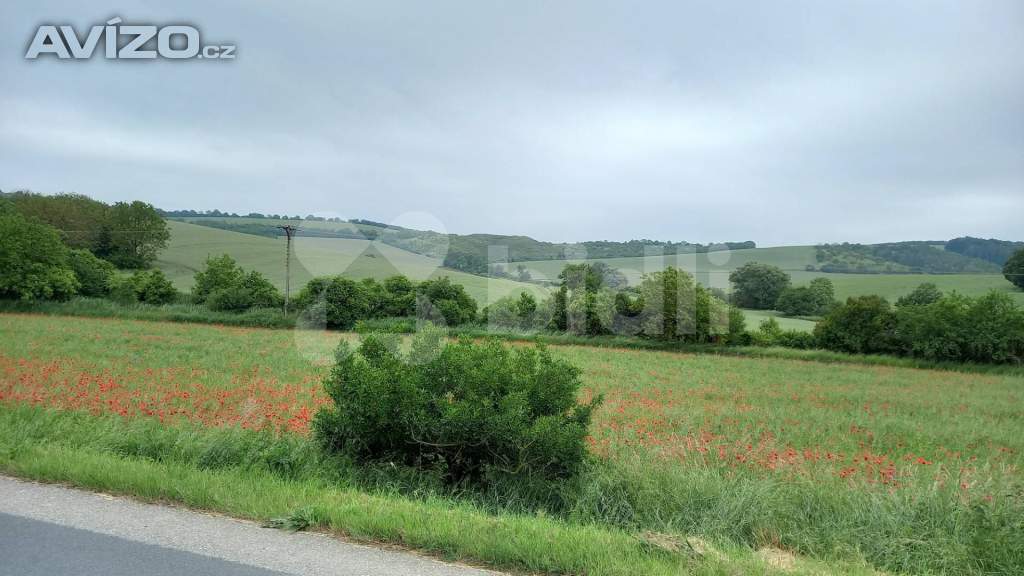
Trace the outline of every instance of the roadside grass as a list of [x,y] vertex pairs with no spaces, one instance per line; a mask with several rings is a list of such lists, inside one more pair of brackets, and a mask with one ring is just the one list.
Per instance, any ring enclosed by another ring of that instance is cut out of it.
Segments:
[[396,545],[429,552],[442,558],[531,573],[556,573],[597,575],[670,574],[819,574],[827,567],[828,573],[856,575],[875,573],[865,565],[845,562],[828,564],[783,553],[785,571],[771,556],[740,546],[674,538],[650,533],[638,534],[611,527],[562,520],[539,513],[523,514],[486,510],[465,499],[425,494],[406,496],[386,489],[360,490],[344,479],[345,463],[326,458],[299,439],[235,429],[215,431],[181,427],[166,427],[143,421],[131,421],[23,406],[0,408],[0,471],[44,482],[59,482],[106,492],[129,495],[144,500],[170,502],[262,522],[329,531],[357,541]]
[[[306,441],[309,413],[325,400],[319,383],[329,366],[291,331],[59,317],[1,315],[0,320],[0,408],[10,420],[0,430],[0,452],[27,467],[25,450],[58,445],[64,460],[79,452],[215,471],[227,468],[394,498],[468,506],[482,515],[536,518],[630,535],[655,534],[649,541],[679,542],[694,536],[713,542],[716,548],[742,550],[779,549],[821,561],[907,573],[986,574],[1020,572],[1024,567],[1024,413],[1021,402],[1022,376],[799,361],[572,345],[552,346],[552,353],[581,366],[585,397],[603,393],[605,402],[595,415],[590,442],[594,459],[575,482],[540,486],[525,481],[478,490],[442,486],[434,477],[386,465],[358,468],[320,456]],[[313,336],[328,351],[346,334],[320,333]],[[44,406],[65,409],[48,416],[20,411]],[[285,518],[301,506],[272,515]],[[496,556],[471,556],[494,564]]]

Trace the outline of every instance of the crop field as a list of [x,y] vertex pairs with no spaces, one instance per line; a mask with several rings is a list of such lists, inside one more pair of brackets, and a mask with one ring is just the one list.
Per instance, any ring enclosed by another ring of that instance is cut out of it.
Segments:
[[[311,277],[341,274],[356,279],[369,277],[380,279],[400,273],[416,280],[445,276],[462,285],[482,306],[505,295],[525,290],[539,294],[541,287],[505,279],[491,279],[441,267],[441,261],[380,243],[354,239],[302,237],[295,240],[292,267],[292,289],[298,291]],[[171,238],[167,248],[160,255],[155,265],[165,272],[178,289],[187,291],[191,288],[194,274],[201,270],[207,257],[228,253],[245,269],[254,269],[264,274],[272,283],[283,289],[285,283],[284,260],[286,247],[284,240],[228,231],[170,220],[168,224],[171,231]]]
[[[668,533],[694,534],[754,547],[768,545],[824,559],[863,560],[877,568],[892,572],[999,573],[1024,565],[1024,531],[1019,531],[1024,505],[1024,377],[795,361],[560,346],[551,350],[582,368],[583,396],[604,395],[588,443],[600,466],[585,480],[594,484],[561,512],[569,520]],[[338,340],[354,335],[189,325],[108,319],[81,319],[0,314],[0,406],[33,405],[164,422],[272,430],[285,435],[307,435],[312,414],[326,399],[319,382],[328,369],[325,359]]]

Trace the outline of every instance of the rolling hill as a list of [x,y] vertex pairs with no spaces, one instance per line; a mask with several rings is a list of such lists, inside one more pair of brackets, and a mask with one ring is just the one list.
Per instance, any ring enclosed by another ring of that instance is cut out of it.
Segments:
[[[444,268],[439,260],[376,242],[355,239],[302,237],[296,239],[292,264],[292,289],[295,294],[311,277],[341,274],[355,279],[369,277],[380,279],[399,273],[417,280],[445,276],[460,284],[482,305],[506,295],[524,290],[540,295],[545,290],[537,285],[504,279],[492,279]],[[171,237],[168,247],[160,255],[156,264],[180,290],[190,290],[195,273],[202,268],[206,257],[228,253],[244,268],[258,270],[278,287],[283,288],[285,281],[284,264],[285,240],[235,232],[170,220]]]

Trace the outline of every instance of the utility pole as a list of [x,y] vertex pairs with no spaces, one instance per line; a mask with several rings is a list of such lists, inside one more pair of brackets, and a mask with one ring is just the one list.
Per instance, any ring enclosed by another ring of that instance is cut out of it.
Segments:
[[282,229],[286,235],[286,281],[284,299],[284,313],[287,314],[289,305],[290,293],[290,262],[292,251],[292,240],[295,233],[301,230],[300,228],[290,225],[286,225],[282,226],[277,226],[277,228]]

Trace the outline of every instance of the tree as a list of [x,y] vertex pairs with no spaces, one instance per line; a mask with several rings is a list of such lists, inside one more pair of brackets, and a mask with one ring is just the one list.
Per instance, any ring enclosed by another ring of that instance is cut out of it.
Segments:
[[244,271],[229,254],[223,254],[218,257],[207,257],[203,270],[196,273],[194,277],[194,284],[192,290],[192,298],[195,303],[204,303],[214,292],[234,287],[240,285],[244,275]]
[[1020,249],[1013,253],[1004,265],[1002,271],[1007,280],[1024,291],[1024,249]]
[[854,353],[889,353],[896,349],[895,337],[896,317],[887,301],[880,296],[871,295],[848,298],[845,304],[836,307],[816,325],[814,333],[819,345],[826,349]]
[[79,293],[84,296],[97,297],[103,297],[109,294],[116,272],[114,265],[107,261],[96,257],[92,252],[82,249],[76,249],[69,252],[69,264],[80,284]]
[[101,243],[103,231],[107,225],[110,214],[110,207],[104,203],[79,194],[44,195],[25,191],[5,195],[13,204],[16,210],[30,219],[35,219],[56,228],[67,245],[73,248],[87,249],[96,253]]
[[835,303],[835,292],[833,283],[830,279],[822,277],[818,277],[811,280],[809,287],[814,294],[817,307],[814,314],[825,314]]
[[896,307],[901,308],[907,306],[925,306],[938,301],[944,296],[934,283],[922,283],[910,293],[900,297],[896,303]]
[[156,258],[160,250],[166,247],[170,234],[167,224],[152,205],[139,201],[129,203],[119,202],[111,207],[109,223],[110,245],[108,259],[120,268],[144,268],[149,266]]
[[775,305],[783,290],[790,285],[790,276],[778,267],[752,262],[742,266],[731,273],[729,278],[734,287],[733,298],[735,304],[743,308],[758,309],[772,309]]
[[342,276],[314,278],[302,289],[296,299],[298,306],[309,310],[311,315],[322,314],[326,327],[347,330],[352,328],[357,320],[369,318],[371,305],[365,287],[361,284]]
[[57,230],[36,220],[31,220],[16,212],[6,202],[0,205],[0,297],[15,298],[25,300],[48,299],[65,299],[74,294],[79,287],[79,282],[69,264],[69,250],[63,243]]
[[443,320],[449,327],[471,322],[476,319],[477,305],[476,301],[466,293],[462,285],[452,283],[446,275],[439,278],[422,282],[417,286],[417,311],[420,317],[435,321]]
[[710,342],[728,332],[729,320],[728,306],[695,281],[692,275],[677,268],[670,266],[661,271],[646,275],[638,287],[641,310],[639,316],[640,334],[664,340],[680,340],[688,342]]

